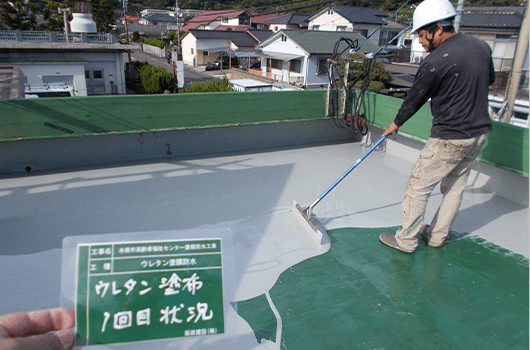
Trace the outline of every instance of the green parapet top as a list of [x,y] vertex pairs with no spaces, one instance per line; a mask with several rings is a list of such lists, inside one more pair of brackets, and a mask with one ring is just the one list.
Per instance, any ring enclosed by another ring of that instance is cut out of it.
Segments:
[[126,133],[148,131],[194,129],[296,121],[325,119],[325,92],[315,91],[295,91],[281,92],[192,94],[177,94],[130,96],[112,96],[68,98],[25,99],[0,101],[0,141],[24,140],[84,136],[113,133]]
[[[127,133],[228,127],[261,124],[318,120],[326,120],[326,90],[310,90],[305,91],[225,93],[175,94],[114,96],[5,100],[0,101],[0,142]],[[493,130],[479,160],[527,176],[529,172],[529,138],[528,129],[493,121]],[[402,103],[402,99],[366,92],[360,112],[365,114],[369,124],[384,129],[392,122]],[[432,119],[429,106],[425,105],[399,130],[403,134],[425,140],[429,138]],[[354,104],[357,98],[354,91]]]

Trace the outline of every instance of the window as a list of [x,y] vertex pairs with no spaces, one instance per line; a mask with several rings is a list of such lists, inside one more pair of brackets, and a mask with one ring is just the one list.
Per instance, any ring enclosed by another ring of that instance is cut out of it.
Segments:
[[313,25],[312,30],[318,31],[320,26],[318,25]]
[[94,69],[89,69],[85,70],[86,81],[87,93],[88,95],[103,94],[107,93],[105,83],[104,75],[104,71],[99,68]]
[[271,59],[271,67],[276,69],[280,69],[281,71],[282,67],[282,62],[281,60]]
[[209,54],[209,52],[207,51],[203,51],[203,56],[208,56]]
[[337,26],[337,31],[341,31],[342,32],[346,31],[346,26]]
[[286,36],[282,34],[281,39],[282,43],[283,42],[287,41],[287,37]]
[[[398,32],[381,32],[379,40],[379,47],[388,43],[397,36]],[[398,40],[397,39],[390,44],[392,45],[396,45],[398,44]]]
[[354,29],[353,32],[355,32],[365,37],[367,37],[368,33],[368,30],[358,29]]
[[333,9],[328,9],[328,15],[333,15]]
[[291,61],[290,62],[290,71],[296,73],[300,73],[301,71],[301,60],[293,60]]
[[194,49],[192,47],[191,49],[191,53],[193,56],[194,52]]
[[278,30],[278,26],[274,26],[274,30],[272,31],[277,32]]
[[223,17],[221,20],[222,23],[229,23],[229,18]]
[[327,65],[327,59],[319,59],[318,62],[317,67],[317,71],[316,73],[317,75],[322,74],[326,74],[328,70]]

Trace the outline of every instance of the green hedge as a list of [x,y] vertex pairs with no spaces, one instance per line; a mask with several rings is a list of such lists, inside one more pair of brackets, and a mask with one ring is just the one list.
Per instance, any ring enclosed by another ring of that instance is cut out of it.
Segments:
[[146,38],[145,43],[149,45],[158,47],[162,49],[166,46],[166,42],[162,40],[158,39],[147,39]]

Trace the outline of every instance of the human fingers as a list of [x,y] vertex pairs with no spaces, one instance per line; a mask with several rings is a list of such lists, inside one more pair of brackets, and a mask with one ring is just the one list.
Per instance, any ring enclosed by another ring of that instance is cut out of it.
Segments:
[[398,127],[393,121],[388,127],[383,134],[383,136],[385,136],[394,133],[394,132],[397,133],[399,129],[399,125]]
[[73,348],[75,340],[75,335],[69,330],[65,329],[58,332],[34,335],[26,337],[6,338],[0,340],[0,349],[5,350],[69,350]]
[[0,317],[0,337],[22,337],[54,331],[71,328],[75,325],[75,314],[73,310],[62,308],[57,308],[48,310],[25,312],[7,315]]

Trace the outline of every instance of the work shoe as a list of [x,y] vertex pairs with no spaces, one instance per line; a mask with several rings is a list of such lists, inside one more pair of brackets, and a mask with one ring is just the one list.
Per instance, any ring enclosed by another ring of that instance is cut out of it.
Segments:
[[430,241],[431,235],[428,231],[428,228],[431,226],[429,225],[424,225],[421,229],[421,231],[420,231],[423,236],[428,240],[426,241]]
[[428,228],[431,226],[429,225],[424,225],[421,229],[421,234],[427,239],[429,246],[436,248],[442,247],[445,243],[445,241],[443,242],[439,245],[432,245],[430,241],[431,239],[431,234],[428,230]]
[[415,252],[415,250],[408,250],[404,248],[400,247],[394,235],[389,234],[385,232],[380,233],[380,238],[381,242],[388,246],[406,253],[410,254]]

